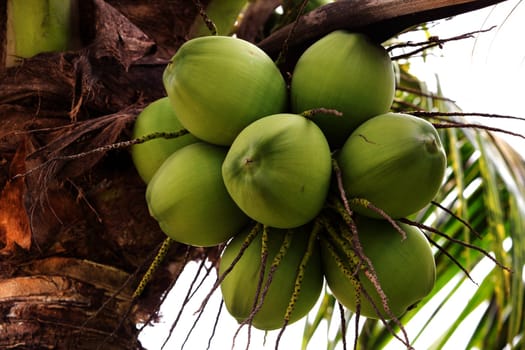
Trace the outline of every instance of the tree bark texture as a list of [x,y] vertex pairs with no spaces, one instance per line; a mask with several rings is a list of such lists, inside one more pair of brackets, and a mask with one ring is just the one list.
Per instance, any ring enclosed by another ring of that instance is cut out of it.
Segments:
[[[19,269],[20,276],[0,280],[1,299],[0,308],[5,321],[0,325],[0,348],[5,349],[44,349],[64,348],[94,350],[104,344],[103,349],[135,349],[140,347],[134,335],[135,324],[127,319],[121,326],[122,316],[130,305],[131,285],[126,283],[129,274],[121,270],[89,261],[70,258],[55,257],[30,261]],[[119,286],[125,286],[123,290],[118,291]]]
[[[65,159],[66,155],[73,155],[130,138],[134,119],[147,104],[165,95],[161,79],[165,65],[187,37],[191,25],[198,17],[198,11],[191,0],[127,0],[123,1],[85,0],[80,2],[80,49],[60,53],[44,53],[23,61],[21,65],[0,71],[0,313],[0,349],[141,349],[136,324],[155,317],[161,298],[188,260],[208,259],[218,261],[217,249],[190,248],[180,244],[173,245],[165,262],[140,298],[132,301],[133,291],[165,236],[149,215],[144,197],[145,187],[134,169],[127,150],[94,153],[77,159]],[[462,1],[384,0],[339,1],[316,10],[302,17],[296,25],[290,23],[257,44],[275,58],[289,37],[289,56],[297,56],[311,42],[334,29],[355,29],[364,31],[382,40],[418,23],[476,9],[499,2],[495,0]],[[256,0],[246,14],[251,20],[242,24],[239,34],[255,41],[273,8],[265,5],[265,0]],[[0,64],[4,58],[6,1],[2,0],[0,6]],[[277,0],[266,3],[277,7]]]

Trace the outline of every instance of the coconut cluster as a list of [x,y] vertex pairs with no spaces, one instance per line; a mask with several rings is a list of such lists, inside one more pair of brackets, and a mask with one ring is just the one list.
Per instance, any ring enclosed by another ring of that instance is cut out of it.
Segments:
[[[168,96],[150,104],[137,118],[134,131],[135,139],[154,133],[186,131],[185,135],[172,139],[157,139],[133,146],[133,160],[139,174],[147,184],[146,199],[150,213],[169,237],[179,242],[196,246],[212,246],[227,242],[220,264],[221,289],[227,310],[241,323],[247,322],[260,329],[276,329],[304,317],[319,298],[324,279],[341,304],[366,316],[386,319],[400,316],[411,306],[430,292],[435,280],[435,264],[429,243],[418,228],[395,222],[424,208],[435,197],[444,176],[446,157],[437,132],[430,122],[410,115],[389,112],[395,92],[395,77],[392,63],[385,49],[361,34],[337,30],[316,42],[299,57],[288,87],[276,63],[254,44],[233,37],[212,36],[193,39],[182,45],[165,69],[163,81]],[[342,205],[342,198],[350,204],[350,209]]]

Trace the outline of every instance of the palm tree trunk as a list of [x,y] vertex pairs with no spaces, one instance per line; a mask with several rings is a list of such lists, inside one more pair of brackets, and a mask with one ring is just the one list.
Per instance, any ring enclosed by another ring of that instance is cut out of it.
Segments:
[[122,292],[116,289],[120,286],[124,286],[129,274],[113,267],[75,258],[51,257],[29,262],[17,270],[22,275],[0,281],[0,291],[1,309],[4,316],[0,325],[0,348],[33,349],[38,348],[61,349],[95,349],[99,347],[106,349],[141,349],[135,335],[136,328],[131,318],[122,318],[131,303],[131,287],[128,283]]

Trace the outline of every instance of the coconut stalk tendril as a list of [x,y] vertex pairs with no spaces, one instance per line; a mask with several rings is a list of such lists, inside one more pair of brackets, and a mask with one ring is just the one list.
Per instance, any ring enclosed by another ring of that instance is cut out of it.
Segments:
[[261,259],[262,263],[260,268],[261,272],[259,282],[264,282],[264,287],[261,292],[259,286],[255,296],[254,305],[253,309],[249,316],[243,321],[239,327],[239,329],[243,326],[247,324],[251,326],[253,319],[262,306],[270,285],[272,281],[274,272],[279,266],[283,258],[286,254],[292,242],[293,234],[291,230],[287,230],[285,236],[277,254],[270,265],[268,275],[265,281],[264,280],[264,272],[266,268],[266,261],[268,254],[268,236],[267,227],[263,227],[263,236],[261,252]]
[[308,263],[313,253],[314,249],[314,244],[316,244],[321,228],[321,224],[316,220],[310,233],[306,250],[304,254],[298,267],[297,273],[294,284],[294,288],[283,319],[283,324],[277,337],[275,347],[278,348],[280,340],[286,328],[290,321],[292,313],[298,300],[305,275],[305,270]]
[[[131,154],[133,163],[139,175],[147,185],[157,171],[170,155],[188,145],[200,141],[188,132],[186,134],[171,138],[164,138],[154,139],[147,142],[143,142],[131,146]],[[134,140],[159,132],[168,133],[176,133],[184,129],[178,118],[167,96],[152,102],[142,110],[136,118],[133,127],[133,134],[132,136]]]
[[171,246],[174,241],[168,237],[162,242],[162,244],[160,248],[153,261],[148,268],[148,269],[142,277],[137,287],[133,293],[132,299],[137,299],[143,292],[147,285],[151,280],[153,275],[161,265],[165,258]]
[[[249,347],[251,336],[251,329],[254,317],[261,307],[269,285],[269,282],[266,283],[265,289],[261,294],[261,290],[263,286],[268,256],[268,227],[263,224],[262,231],[260,257],[259,273],[256,290],[254,296],[252,310],[246,319],[242,321],[236,331],[232,340],[232,349],[234,349],[237,336],[244,325],[248,325],[247,350]],[[273,277],[273,272],[280,262],[284,251],[284,254],[289,246],[289,242],[285,242],[291,238],[287,234],[279,251],[272,264],[268,278],[271,282],[270,272]],[[275,266],[275,269],[271,269]]]
[[[341,169],[335,159],[332,159],[332,165],[340,199],[332,197],[329,203],[329,207],[337,213],[343,220],[343,222],[347,226],[339,228],[341,233],[347,232],[345,236],[348,241],[352,250],[346,250],[346,256],[350,257],[350,261],[354,260],[356,270],[354,274],[344,273],[354,285],[356,292],[356,310],[360,315],[361,305],[361,301],[360,296],[362,292],[386,327],[397,338],[410,348],[410,344],[407,333],[398,318],[391,311],[389,307],[387,298],[378,280],[378,276],[370,260],[365,254],[359,239],[357,227],[352,217],[354,215],[350,208],[350,205],[343,184]],[[400,338],[390,327],[388,323],[366,290],[364,290],[356,274],[360,268],[364,269],[364,274],[373,285],[381,300],[383,308],[388,316],[400,327],[404,339]],[[342,242],[343,252],[345,252],[344,247],[348,245],[335,237],[339,235],[333,230],[329,224],[325,224],[328,234],[335,238],[337,241]],[[331,255],[336,255],[332,249]],[[398,230],[397,224],[394,229]],[[341,262],[338,265],[342,267]],[[402,234],[403,239],[406,237]],[[358,286],[355,286],[356,281]]]
[[[209,15],[207,9],[206,10],[200,0],[193,0],[193,1],[199,12],[199,14],[206,27],[211,35],[215,35],[214,36],[218,34],[218,32],[216,24],[212,20]],[[195,29],[197,34],[198,33],[202,31],[202,29],[199,30]]]
[[[323,261],[325,262],[330,260],[334,262],[337,269],[341,275],[338,279],[342,277],[348,280],[350,283],[345,290],[345,294],[352,293],[354,301],[350,309],[359,317],[363,314],[361,312],[363,303],[362,296],[368,302],[374,313],[392,333],[397,338],[409,347],[410,342],[403,326],[396,315],[393,314],[390,308],[388,298],[381,286],[374,268],[369,268],[373,264],[363,251],[359,252],[358,250],[355,245],[355,240],[347,227],[342,226],[336,229],[327,221],[323,221],[326,235],[321,235],[321,239],[323,250]],[[333,289],[335,286],[329,282],[334,281],[327,273],[335,267],[325,264],[325,276],[332,291],[341,303],[341,289]],[[392,319],[401,329],[404,339],[398,336],[387,321],[387,319]],[[370,289],[363,287],[363,277],[370,282]],[[371,295],[372,291],[378,294],[379,300]],[[368,318],[372,314],[367,314]]]
[[400,220],[400,221],[416,227],[420,228],[438,235],[445,238],[450,241],[454,243],[459,244],[466,247],[477,251],[483,254],[487,258],[493,262],[499,267],[509,272],[513,272],[510,268],[504,265],[500,262],[488,252],[481,248],[473,244],[451,237],[444,233],[430,226],[411,220],[405,218]]
[[135,139],[118,142],[94,148],[87,151],[69,155],[56,156],[47,160],[41,164],[30,169],[23,173],[15,175],[12,180],[29,175],[34,172],[52,164],[52,163],[60,161],[70,161],[80,159],[96,153],[105,153],[109,151],[126,148],[160,138],[170,139],[180,137],[189,133],[186,129],[182,129],[175,132],[155,132]]
[[[313,247],[308,244],[312,228],[311,224],[293,229],[278,229],[266,227],[266,239],[263,229],[245,251],[243,256],[221,283],[221,290],[226,307],[232,316],[236,318],[241,327],[247,324],[262,330],[271,330],[281,328],[286,316],[290,323],[297,321],[308,313],[319,297],[322,287],[322,277],[319,247],[315,238]],[[247,232],[245,231],[239,234],[228,244],[223,253],[219,267],[220,275],[229,266],[232,260],[237,254]],[[305,275],[301,277],[301,294],[297,292],[295,283],[298,273],[302,268],[306,269]],[[295,298],[293,310],[289,306],[291,298]],[[305,263],[304,258],[305,254],[309,255],[306,265],[302,267],[301,263]],[[244,288],[239,289],[240,282]]]
[[231,35],[235,30],[235,24],[243,8],[247,4],[248,0],[218,0],[210,1],[205,9],[200,1],[196,0],[194,2],[199,11],[200,17],[195,20],[190,30],[189,36],[190,38],[208,35]]
[[210,291],[203,300],[199,308],[195,313],[202,313],[209,300],[217,288],[219,288],[221,283],[224,279],[231,271],[238,262],[242,257],[245,251],[257,235],[262,228],[262,224],[256,222],[251,228],[248,234],[245,238],[237,254],[234,258],[231,263],[222,273],[218,275],[217,279]]

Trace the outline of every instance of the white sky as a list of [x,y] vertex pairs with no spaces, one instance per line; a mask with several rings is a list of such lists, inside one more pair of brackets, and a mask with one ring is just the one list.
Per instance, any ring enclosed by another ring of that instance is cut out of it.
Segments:
[[[413,72],[418,76],[432,81],[434,76],[438,75],[445,95],[455,101],[466,112],[480,112],[510,115],[525,118],[525,42],[523,38],[525,31],[525,2],[516,8],[508,20],[502,25],[506,17],[520,0],[510,0],[494,7],[459,16],[451,20],[441,22],[431,33],[442,38],[451,37],[496,25],[498,27],[490,32],[478,35],[477,40],[471,39],[448,43],[424,64],[413,62]],[[196,264],[191,264],[183,275],[162,311],[163,321],[155,327],[149,327],[142,335],[141,340],[146,348],[156,350],[160,348],[179,309],[180,301],[184,296],[195,273]],[[191,350],[206,350],[220,300],[220,293],[218,290],[185,347]],[[214,280],[214,276],[207,280],[200,293],[193,297],[193,302],[188,305],[170,341],[164,349],[179,349],[194,320],[194,314]],[[231,349],[233,335],[237,328],[237,323],[223,309],[216,335],[212,343],[211,349]],[[304,322],[298,322],[287,329],[281,342],[281,349],[290,350],[300,350]],[[268,336],[264,347],[264,333],[253,329],[250,350],[273,349],[277,332],[271,332]],[[511,130],[525,135],[525,121],[512,122],[499,120],[490,120],[491,125]],[[322,349],[325,345],[326,327],[308,349]],[[523,155],[525,152],[525,140],[512,136],[507,138]],[[245,349],[246,335],[245,327],[237,339],[235,349]],[[450,350],[462,348],[461,338],[454,338]],[[348,339],[350,348],[353,340],[351,335]],[[474,292],[470,286],[466,294]],[[403,348],[394,345],[392,349]],[[425,40],[422,37],[413,41]]]

